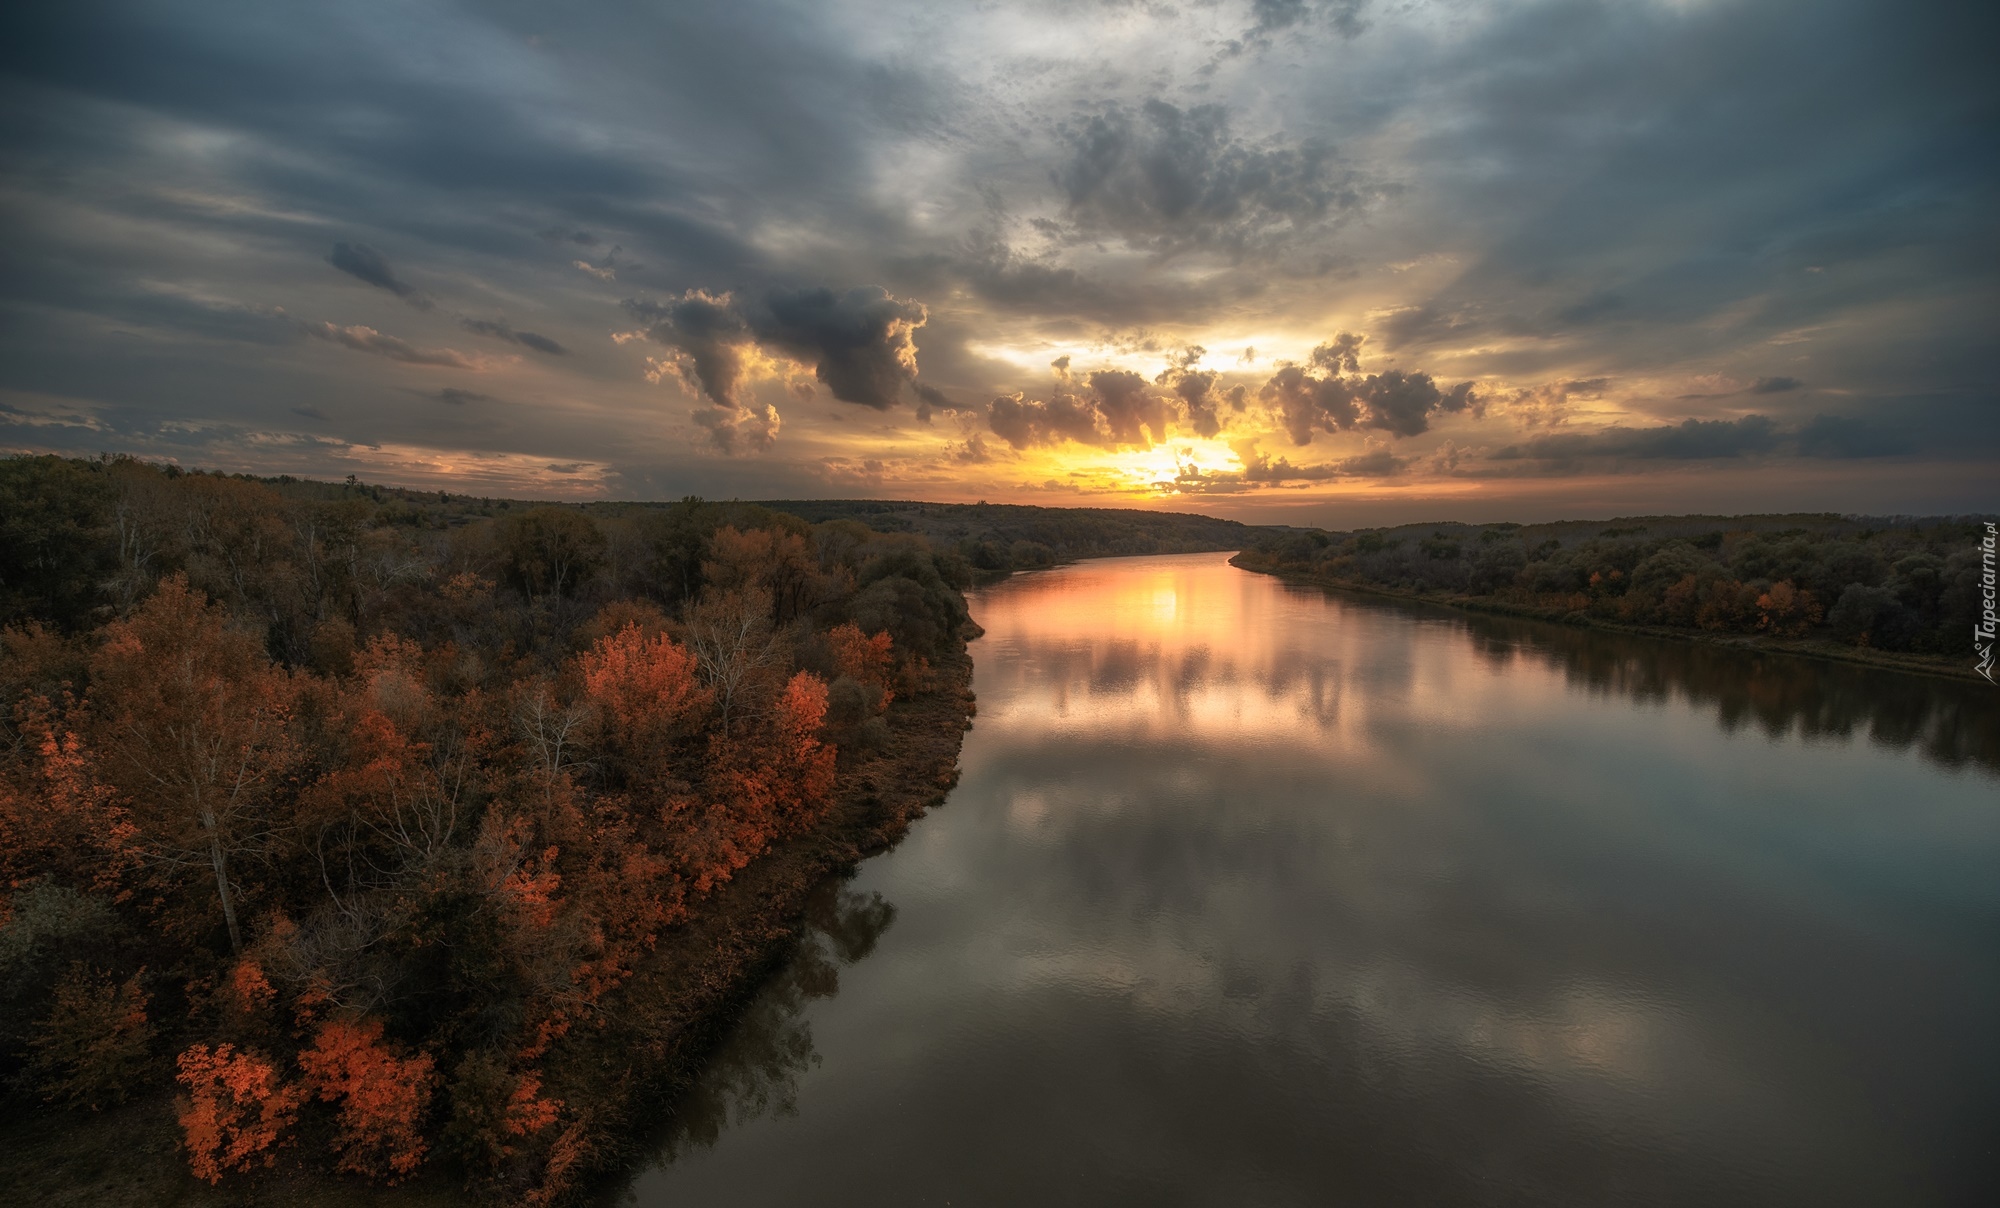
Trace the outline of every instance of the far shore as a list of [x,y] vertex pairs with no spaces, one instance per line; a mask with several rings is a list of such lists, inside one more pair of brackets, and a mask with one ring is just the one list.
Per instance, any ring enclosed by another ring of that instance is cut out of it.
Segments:
[[1969,655],[1961,661],[1946,656],[1884,651],[1821,640],[1805,640],[1630,623],[1596,616],[1580,610],[1567,612],[1516,604],[1484,596],[1398,589],[1339,577],[1272,570],[1245,563],[1243,552],[1231,557],[1230,564],[1254,573],[1267,574],[1289,583],[1389,599],[1437,605],[1467,611],[1700,644],[1752,653],[1774,653],[1968,682],[1985,683],[1973,668]]

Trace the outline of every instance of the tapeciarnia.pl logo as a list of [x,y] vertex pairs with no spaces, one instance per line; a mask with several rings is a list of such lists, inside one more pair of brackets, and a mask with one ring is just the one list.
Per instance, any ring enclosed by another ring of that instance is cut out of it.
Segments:
[[1996,629],[2000,624],[1996,619],[1996,522],[1986,522],[1984,539],[1981,544],[1983,573],[1981,581],[1983,609],[1980,620],[1974,626],[1974,646],[1978,659],[1975,669],[1991,683],[1995,683],[1995,645]]

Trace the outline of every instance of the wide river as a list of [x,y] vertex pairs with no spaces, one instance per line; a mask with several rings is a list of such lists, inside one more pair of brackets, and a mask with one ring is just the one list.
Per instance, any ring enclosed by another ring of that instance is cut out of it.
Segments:
[[619,1200],[640,1205],[1899,1205],[2000,1204],[2000,692],[1975,685],[1484,617],[1291,587],[1204,555],[1103,560],[1015,578],[974,595],[977,714],[957,788],[896,847],[822,893],[808,942],[755,1002]]

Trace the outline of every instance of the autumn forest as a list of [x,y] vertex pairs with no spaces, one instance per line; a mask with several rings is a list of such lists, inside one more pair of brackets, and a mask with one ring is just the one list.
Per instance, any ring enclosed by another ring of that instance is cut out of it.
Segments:
[[[617,1115],[597,1070],[610,1031],[638,1012],[631,985],[737,878],[830,826],[845,783],[879,806],[857,768],[882,765],[903,726],[937,730],[948,769],[964,713],[943,706],[899,724],[904,707],[962,694],[968,564],[913,534],[881,535],[850,519],[814,523],[753,505],[700,502],[599,513],[375,488],[189,473],[130,460],[22,458],[0,462],[0,618],[0,744],[0,1071],[12,1100],[33,1113],[171,1112],[186,1169],[206,1184],[246,1186],[284,1171],[387,1185],[419,1176],[521,1203],[564,1199],[601,1159],[601,1133]],[[673,954],[676,983],[709,986],[711,1004],[770,948],[770,935],[731,954]]]

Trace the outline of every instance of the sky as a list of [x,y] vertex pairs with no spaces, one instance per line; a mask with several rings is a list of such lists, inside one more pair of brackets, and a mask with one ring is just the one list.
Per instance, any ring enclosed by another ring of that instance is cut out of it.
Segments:
[[891,498],[1173,508],[1264,522],[1330,525],[1785,510],[1930,514],[2000,509],[2000,94],[1994,6],[1914,0],[886,0],[516,3],[22,0],[0,26],[0,451],[131,454],[198,467],[534,498]]

